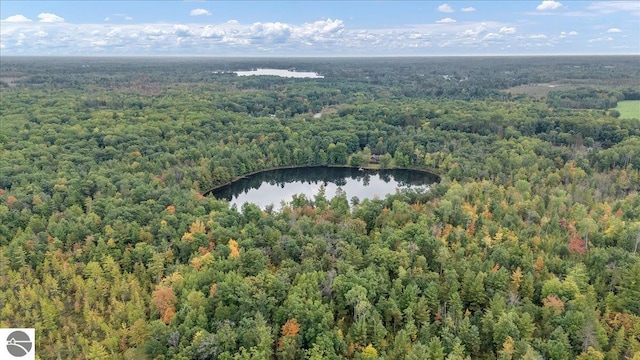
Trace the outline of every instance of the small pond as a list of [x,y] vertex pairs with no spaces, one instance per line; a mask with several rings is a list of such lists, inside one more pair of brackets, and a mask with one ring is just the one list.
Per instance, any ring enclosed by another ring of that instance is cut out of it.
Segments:
[[324,186],[326,199],[332,199],[340,189],[345,192],[348,200],[355,196],[361,200],[365,198],[383,198],[388,194],[393,194],[398,189],[405,189],[428,190],[429,185],[438,181],[437,176],[425,172],[405,169],[371,170],[360,170],[353,168],[329,167],[306,167],[300,168],[271,170],[252,175],[215,190],[210,193],[218,199],[225,199],[240,209],[245,202],[253,203],[264,209],[269,205],[273,205],[275,209],[279,209],[282,201],[289,203],[294,195],[304,194],[307,198],[312,199]]

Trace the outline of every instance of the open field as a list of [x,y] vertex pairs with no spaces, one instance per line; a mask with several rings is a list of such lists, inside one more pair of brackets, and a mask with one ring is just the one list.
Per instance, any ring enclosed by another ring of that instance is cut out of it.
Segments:
[[620,118],[633,118],[640,119],[640,100],[628,100],[624,101],[619,101],[615,110],[619,111],[621,115]]
[[553,91],[564,90],[569,90],[577,88],[577,86],[570,84],[539,83],[535,84],[529,84],[521,85],[513,87],[503,90],[504,92],[509,93],[513,95],[527,95],[532,96],[538,98],[546,98],[549,92]]

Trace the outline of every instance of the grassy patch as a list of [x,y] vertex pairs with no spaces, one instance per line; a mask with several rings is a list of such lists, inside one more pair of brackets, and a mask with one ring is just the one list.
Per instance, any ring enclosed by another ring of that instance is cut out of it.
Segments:
[[513,87],[503,90],[505,92],[510,93],[513,95],[525,95],[532,96],[538,98],[545,98],[549,92],[553,91],[564,90],[568,90],[576,88],[576,86],[567,84],[543,83],[538,84],[527,84]]
[[620,118],[631,118],[640,119],[640,100],[626,100],[624,101],[619,101],[615,110],[619,111],[621,115]]

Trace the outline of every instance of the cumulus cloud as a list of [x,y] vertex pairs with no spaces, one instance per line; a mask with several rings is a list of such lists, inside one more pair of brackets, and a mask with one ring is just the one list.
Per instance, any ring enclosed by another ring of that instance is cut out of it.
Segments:
[[555,10],[563,6],[560,2],[553,0],[543,0],[536,8],[536,10],[542,11]]
[[487,24],[483,22],[471,28],[468,28],[461,32],[457,32],[457,38],[464,39],[474,39],[484,32],[488,29]]
[[[410,54],[419,55],[428,49],[476,49],[481,39],[487,40],[484,46],[492,46],[497,42],[505,41],[511,37],[498,31],[506,24],[491,22],[435,23],[415,25],[402,28],[362,29],[348,29],[341,19],[325,19],[303,23],[273,22],[243,24],[237,21],[228,21],[215,24],[161,23],[139,23],[121,22],[116,25],[104,22],[72,24],[65,23],[58,26],[41,27],[35,26],[25,27],[19,24],[3,24],[1,30],[3,43],[6,47],[2,52],[9,54],[28,54],[85,55],[109,51],[114,54],[236,54],[240,55],[281,54],[346,54],[359,55],[370,54],[372,49],[378,54]],[[109,14],[111,21],[123,21],[125,14]],[[40,30],[46,30],[48,37],[40,38],[35,35]],[[56,39],[55,45],[42,39]],[[26,37],[18,38],[21,31]],[[485,36],[489,32],[500,36],[493,35]]]
[[133,20],[133,17],[129,16],[125,16],[124,19],[124,20],[131,21]]
[[466,8],[462,8],[461,11],[466,12],[473,12],[477,10],[473,7],[464,7]]
[[39,21],[45,23],[47,23],[64,22],[64,18],[52,13],[40,13],[38,16]]
[[499,33],[502,34],[512,34],[516,32],[516,28],[514,27],[506,27],[504,26],[500,28]]
[[178,25],[174,25],[173,30],[174,28],[174,34],[180,37],[186,37],[191,36],[193,35],[189,26],[180,24]]
[[530,39],[543,39],[547,38],[547,36],[543,34],[535,34],[530,36]]
[[607,33],[620,33],[623,31],[617,28],[611,28],[607,30]]
[[454,23],[458,22],[454,19],[448,17],[436,21],[436,23],[444,24],[449,23]]
[[221,38],[225,36],[225,31],[215,26],[211,25],[206,25],[200,35],[201,37],[206,38]]
[[147,25],[142,30],[143,33],[147,35],[152,37],[165,35],[166,33],[164,30],[160,28],[155,26]]
[[295,37],[310,37],[316,40],[324,39],[334,37],[340,35],[344,29],[344,24],[342,20],[334,20],[330,19],[324,20],[319,20],[312,23],[306,23],[299,27],[295,28]]
[[110,21],[110,17],[107,17],[103,20],[106,22]]
[[199,16],[204,15],[208,16],[211,15],[211,11],[210,13],[208,10],[200,8],[198,8],[190,11],[190,16]]
[[345,26],[341,19],[330,19],[320,20],[299,25],[277,22],[257,22],[250,25],[243,25],[235,20],[217,25],[207,25],[198,29],[191,29],[191,33],[201,38],[214,39],[219,41],[210,43],[227,44],[235,47],[254,44],[254,48],[265,50],[271,48],[280,48],[290,46],[308,46],[322,44],[327,45],[341,41]]
[[32,20],[28,18],[23,15],[19,14],[11,16],[10,16],[3,20],[1,21],[5,22],[12,23],[29,22],[32,22]]
[[445,3],[441,5],[437,8],[439,12],[450,13],[454,12],[454,11],[451,7],[451,6]]
[[[98,21],[94,23],[63,23],[55,26],[12,24],[3,22],[0,31],[2,36],[3,54],[12,55],[17,54],[88,55],[106,52],[114,54],[159,55],[172,54],[275,55],[297,54],[302,55],[337,54],[354,55],[379,54],[420,55],[429,54],[494,53],[501,48],[511,45],[517,47],[526,43],[531,44],[530,50],[536,46],[559,46],[552,41],[560,39],[558,32],[536,41],[535,33],[522,34],[523,30],[509,23],[493,22],[457,22],[453,19],[445,18],[440,21],[399,27],[356,29],[350,29],[339,19],[325,19],[303,23],[281,22],[244,23],[233,21],[206,24],[169,22],[143,23],[123,22],[125,14],[108,14],[115,24]],[[601,35],[587,37],[586,40],[600,36],[616,36],[605,32],[609,28],[604,28]],[[605,47],[611,44],[597,39],[603,42],[588,45]],[[569,29],[564,34],[569,37]],[[57,39],[52,42],[47,39]]]
[[19,33],[18,36],[17,40],[15,44],[17,46],[22,46],[25,39],[26,39],[26,35],[23,33]]
[[263,23],[257,22],[252,25],[250,29],[252,37],[256,40],[260,42],[265,42],[280,43],[284,42],[288,39],[291,34],[293,28],[290,25],[278,22],[272,23]]
[[44,31],[41,30],[41,31],[36,32],[34,35],[37,37],[44,37],[48,36],[48,33]]

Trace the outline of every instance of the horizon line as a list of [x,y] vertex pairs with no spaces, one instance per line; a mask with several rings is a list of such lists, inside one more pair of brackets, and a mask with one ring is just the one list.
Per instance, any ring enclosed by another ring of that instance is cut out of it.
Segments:
[[134,54],[130,55],[116,54],[108,55],[98,54],[48,55],[19,54],[5,55],[0,54],[0,59],[5,58],[106,58],[424,58],[467,57],[573,57],[594,56],[598,57],[613,56],[640,56],[640,53],[614,53],[610,54],[594,53],[557,53],[555,54],[463,54],[441,55],[404,55],[400,54],[394,55],[209,55],[187,54]]

